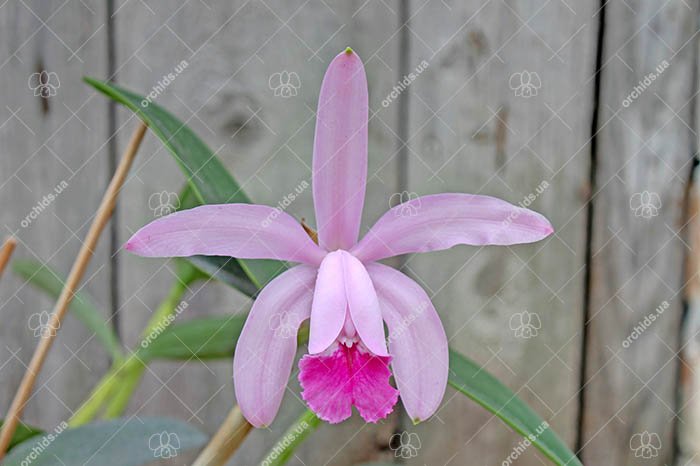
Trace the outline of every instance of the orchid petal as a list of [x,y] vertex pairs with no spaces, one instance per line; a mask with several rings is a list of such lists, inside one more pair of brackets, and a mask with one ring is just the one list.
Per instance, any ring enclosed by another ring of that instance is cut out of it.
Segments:
[[342,251],[335,251],[327,255],[322,262],[319,269],[312,303],[309,340],[309,353],[314,354],[323,352],[337,339],[344,324],[347,307],[347,300],[343,277],[343,270]]
[[317,226],[320,246],[328,250],[349,249],[357,242],[364,199],[367,174],[368,116],[368,90],[364,67],[359,57],[350,48],[335,57],[329,66],[324,77],[319,98],[313,154],[312,184]]
[[378,299],[372,281],[363,264],[356,258],[343,250],[342,254],[344,279],[349,310],[353,324],[365,346],[374,354],[380,356],[388,356],[380,307]]
[[377,263],[367,265],[367,269],[377,291],[384,319],[389,330],[388,338],[394,376],[405,409],[414,422],[426,420],[437,410],[443,398],[447,382],[449,365],[448,344],[444,329],[438,315],[425,291],[414,281],[397,270]]
[[238,341],[233,361],[234,383],[237,401],[244,416],[252,424],[257,427],[269,425],[276,415],[282,400],[294,360],[297,344],[297,333],[300,323],[309,317],[316,274],[316,268],[302,265],[288,270],[270,282],[260,293],[253,305]]
[[261,205],[245,204],[225,204],[221,205],[206,205],[175,213],[159,219],[141,228],[126,244],[126,249],[140,255],[150,257],[177,257],[197,255],[228,256],[245,259],[272,259],[306,263],[312,265],[319,265],[325,253],[310,239],[301,226],[294,218],[278,209]]
[[508,245],[535,242],[547,237],[554,231],[547,219],[539,213],[513,205],[505,201],[489,196],[462,194],[438,194],[415,198],[392,208],[382,216],[366,235],[351,251],[359,259],[364,262],[377,260],[402,254],[443,250],[458,244],[475,245]]

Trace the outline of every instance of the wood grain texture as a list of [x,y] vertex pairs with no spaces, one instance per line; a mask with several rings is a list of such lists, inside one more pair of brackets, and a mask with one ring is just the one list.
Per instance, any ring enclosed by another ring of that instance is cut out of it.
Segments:
[[[367,226],[389,207],[389,199],[396,190],[396,108],[383,109],[381,101],[397,80],[398,34],[397,2],[247,2],[169,2],[118,2],[114,19],[116,23],[118,82],[146,94],[184,59],[189,65],[155,100],[189,123],[216,152],[255,201],[275,206],[291,193],[297,196],[286,211],[314,225],[310,180],[311,155],[318,93],[325,69],[332,58],[350,44],[365,62],[370,90],[370,108],[380,114],[370,125],[370,157],[368,199],[364,217]],[[130,414],[165,413],[195,422],[213,433],[234,402],[230,362],[215,363],[194,361],[188,364],[160,364],[153,366],[131,406]],[[323,426],[289,464],[355,464],[391,456],[388,446],[396,418],[378,427],[364,425],[358,417],[340,426]],[[131,344],[173,277],[168,262],[124,256],[121,263],[122,331]],[[121,240],[154,217],[148,199],[161,191],[177,192],[183,180],[175,164],[154,138],[145,142],[136,172],[141,181],[130,186],[122,210]],[[235,458],[234,464],[256,464],[303,407],[294,375],[282,411],[270,430],[253,432]],[[223,314],[247,311],[250,303],[215,283],[187,298],[191,304],[183,318],[206,314]],[[285,72],[298,75],[300,83],[295,97],[275,96],[273,74]],[[130,116],[120,111],[120,125]]]
[[[424,59],[429,67],[410,85],[409,138],[409,192],[421,195],[439,192],[468,192],[496,196],[543,213],[553,224],[557,234],[537,244],[511,247],[462,248],[409,258],[405,269],[427,289],[444,321],[451,346],[483,365],[535,409],[572,448],[576,441],[585,267],[586,226],[586,202],[590,156],[589,140],[593,98],[597,24],[593,2],[468,2],[429,2],[414,2],[411,24],[411,73]],[[422,448],[410,464],[502,464],[520,441],[500,420],[449,388],[442,406],[435,418],[414,428],[406,421],[406,430],[420,434]],[[532,447],[516,457],[518,465],[540,465],[546,462]],[[515,330],[526,326],[537,333],[529,338],[516,337]]]
[[[291,193],[297,195],[286,211],[314,225],[310,183],[311,154],[318,90],[327,64],[343,47],[352,46],[365,61],[370,89],[370,174],[363,232],[395,201],[411,196],[453,191],[493,195],[534,208],[551,219],[558,235],[534,245],[505,248],[464,248],[407,258],[405,270],[431,294],[454,347],[485,366],[537,410],[573,448],[580,434],[585,465],[639,465],[634,434],[657,433],[661,447],[643,464],[670,465],[673,455],[684,244],[678,236],[683,225],[683,198],[697,135],[692,99],[697,88],[697,4],[682,0],[605,2],[594,185],[590,187],[592,122],[594,111],[600,2],[511,0],[315,1],[234,0],[114,1],[113,17],[116,58],[108,68],[106,5],[96,0],[57,2],[19,0],[0,3],[0,89],[0,139],[0,226],[20,241],[13,258],[38,258],[66,275],[108,182],[108,111],[106,99],[79,81],[84,74],[104,78],[114,69],[118,83],[144,94],[154,90],[154,100],[187,122],[213,148],[255,201],[275,206]],[[392,432],[419,433],[421,448],[406,464],[501,464],[521,440],[492,415],[449,389],[436,417],[415,427],[398,413],[379,426],[365,425],[358,418],[339,426],[321,426],[288,464],[345,465],[395,460]],[[192,422],[212,434],[235,403],[230,362],[158,363],[151,366],[126,415],[166,415]],[[107,368],[108,358],[90,333],[68,316],[24,416],[27,421],[48,429],[67,417]],[[54,304],[7,271],[0,286],[0,409],[6,409],[37,341],[28,318]],[[163,193],[177,193],[185,179],[155,137],[147,135],[120,201],[117,245],[153,218]],[[121,331],[131,348],[174,277],[173,263],[121,254],[118,271]],[[269,430],[253,432],[230,465],[256,464],[303,408],[294,375],[279,418]],[[189,305],[181,318],[247,312],[250,302],[221,284],[194,285],[186,297]],[[84,286],[106,312],[111,307],[108,235],[103,235]],[[41,69],[56,73],[60,85],[48,100],[35,96],[27,80]],[[299,77],[296,96],[275,96],[273,75],[287,71]],[[135,124],[129,111],[118,110],[116,152],[122,151]],[[525,340],[514,335],[526,312],[537,314],[537,336]],[[669,307],[625,347],[622,343],[665,301]],[[539,466],[546,461],[530,447],[513,464]],[[35,218],[27,217],[64,180],[68,185]],[[582,353],[585,298],[589,294],[588,345]],[[587,237],[588,198],[593,198],[592,235]],[[585,290],[588,244],[591,252],[589,290]],[[639,84],[651,71],[660,74],[649,84]],[[180,67],[181,72],[166,85],[163,78]],[[415,75],[410,84],[399,84],[407,72]],[[401,30],[402,8],[411,21]],[[580,391],[584,409],[579,427]]]
[[[680,1],[643,1],[632,5],[611,1],[606,7],[606,23],[601,76],[600,123],[593,219],[589,330],[583,420],[583,456],[585,464],[639,464],[641,433],[653,434],[655,457],[645,460],[645,464],[665,465],[673,458],[676,385],[679,361],[677,356],[681,310],[682,259],[686,249],[678,235],[683,221],[683,196],[690,173],[694,138],[691,119],[695,58],[696,5]],[[658,316],[650,325],[643,320],[650,314]],[[657,75],[653,82],[643,82],[650,73]],[[668,61],[668,69],[656,68]]]
[[[4,90],[0,97],[0,223],[6,233],[14,232],[19,243],[13,259],[33,259],[46,263],[66,277],[81,245],[108,182],[106,103],[80,81],[84,74],[103,74],[108,66],[103,47],[106,43],[105,12],[104,2],[72,0],[64,3],[35,1],[5,2],[0,8],[0,84]],[[109,358],[91,333],[69,315],[64,322],[25,411],[24,420],[48,429],[68,418],[106,368]],[[51,311],[54,302],[7,271],[0,286],[0,376],[3,386],[0,396],[0,409],[4,414],[38,340],[33,331],[40,324],[39,313]],[[106,313],[109,308],[109,236],[107,232],[100,241],[81,288],[91,294]],[[46,98],[33,95],[39,80],[30,76],[43,70],[53,73],[47,83],[56,93]]]

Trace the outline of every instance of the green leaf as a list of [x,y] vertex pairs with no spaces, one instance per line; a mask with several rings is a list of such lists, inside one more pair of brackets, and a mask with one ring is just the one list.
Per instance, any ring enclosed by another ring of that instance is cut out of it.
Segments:
[[[21,422],[17,426],[9,445],[8,450],[12,450],[16,446],[35,436],[39,435],[43,433],[41,430],[25,424]],[[0,426],[1,428],[4,422],[0,419]]]
[[[147,101],[144,97],[113,84],[86,77],[86,82],[109,97],[129,108],[148,124],[152,132],[160,138],[182,169],[197,198],[204,204],[251,203],[249,199],[210,148],[185,124],[158,105]],[[236,260],[258,290],[284,269],[278,262],[270,261],[240,260]]]
[[95,422],[78,428],[59,431],[60,426],[55,430],[32,441],[25,442],[14,449],[5,459],[2,466],[24,466],[28,464],[35,466],[41,466],[98,464],[102,466],[139,466],[150,464],[159,459],[181,454],[185,451],[203,446],[207,439],[205,434],[183,422],[162,418],[131,417],[108,421]]
[[[99,310],[85,293],[79,292],[73,297],[69,309],[88,329],[95,333],[97,340],[101,342],[112,358],[118,361],[122,356],[121,348],[117,337],[111,327],[103,318],[104,313]],[[59,296],[66,281],[48,266],[32,260],[16,260],[12,271],[56,300]]]
[[160,359],[188,360],[193,358],[202,359],[232,358],[237,341],[248,314],[243,315],[199,318],[173,324],[167,327],[160,334],[156,328],[144,339],[138,352],[138,357],[145,361]]
[[248,296],[253,296],[257,293],[258,288],[249,278],[247,274],[236,259],[230,257],[212,256],[191,256],[188,259],[193,265],[206,274],[240,291]]
[[450,349],[450,367],[449,384],[500,418],[507,424],[537,447],[544,455],[560,466],[583,466],[580,462],[561,439],[554,433],[545,421],[514,393],[499,381],[475,363],[454,350]]

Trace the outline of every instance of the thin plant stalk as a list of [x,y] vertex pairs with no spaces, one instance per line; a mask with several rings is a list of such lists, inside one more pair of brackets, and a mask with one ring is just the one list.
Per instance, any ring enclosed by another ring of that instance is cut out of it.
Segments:
[[[95,249],[100,236],[112,215],[117,199],[147,128],[145,124],[140,122],[134,133],[115,173],[105,193],[88,232],[86,239],[82,246],[52,313],[48,328],[59,329],[77,288],[82,278]],[[30,396],[36,380],[55,338],[57,332],[50,332],[43,336],[35,351],[8,412],[8,414],[0,432],[0,461],[4,457],[21,417],[23,411]]]
[[239,447],[253,427],[243,416],[238,407],[235,405],[210,441],[191,466],[223,466]]
[[0,251],[0,276],[1,278],[3,273],[16,246],[17,241],[14,237],[10,236],[5,241]]
[[[118,388],[117,380],[120,380],[119,369],[114,362],[112,367],[98,383],[84,402],[74,413],[68,421],[69,427],[74,428],[85,424],[91,421],[99,415],[104,405]],[[121,361],[119,366],[123,366],[123,361]]]

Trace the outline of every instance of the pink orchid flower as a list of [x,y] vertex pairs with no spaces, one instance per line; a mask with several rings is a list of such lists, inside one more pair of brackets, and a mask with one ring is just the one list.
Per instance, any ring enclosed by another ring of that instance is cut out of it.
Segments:
[[[257,428],[271,424],[280,406],[297,350],[297,331],[303,320],[310,319],[308,352],[299,363],[302,397],[320,418],[333,424],[351,417],[353,404],[365,421],[376,422],[391,413],[399,395],[407,412],[415,422],[427,419],[439,408],[448,379],[448,340],[437,313],[424,290],[406,275],[376,261],[398,255],[447,249],[457,244],[476,245],[506,245],[535,242],[553,233],[551,225],[542,215],[492,197],[466,194],[441,194],[415,198],[388,210],[358,243],[367,175],[368,139],[368,91],[363,62],[350,48],[333,59],[323,80],[319,99],[313,155],[312,182],[318,237],[317,245],[294,218],[277,208],[246,204],[206,205],[162,217],[137,231],[125,248],[144,257],[169,257],[198,255],[229,256],[245,259],[273,259],[299,263],[274,279],[258,294],[238,341],[233,363],[235,392],[242,414]],[[389,383],[393,371],[396,389]],[[389,330],[385,339],[384,322]]]

